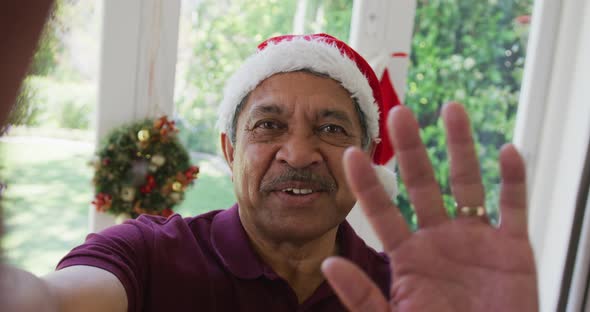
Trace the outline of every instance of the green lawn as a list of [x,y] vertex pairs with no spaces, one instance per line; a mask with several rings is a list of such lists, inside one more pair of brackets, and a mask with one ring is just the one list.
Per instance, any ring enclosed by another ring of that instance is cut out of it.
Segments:
[[[0,157],[2,181],[8,185],[3,201],[4,219],[6,234],[2,240],[2,245],[6,259],[10,263],[39,275],[52,271],[56,263],[72,248],[81,243],[88,232],[88,214],[93,194],[91,182],[92,170],[88,163],[93,153],[93,145],[72,141],[34,138],[9,138],[0,143]],[[191,190],[187,192],[186,200],[174,210],[185,216],[194,215],[214,209],[226,208],[235,201],[229,177],[211,161],[194,161],[202,168],[199,178]]]

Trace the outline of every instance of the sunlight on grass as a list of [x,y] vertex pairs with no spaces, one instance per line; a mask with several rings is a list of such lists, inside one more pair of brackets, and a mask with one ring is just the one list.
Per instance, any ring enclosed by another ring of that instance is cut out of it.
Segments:
[[235,201],[235,196],[233,192],[233,186],[230,177],[225,174],[221,171],[216,169],[206,161],[197,163],[202,169],[196,182],[185,194],[185,200],[174,209],[178,213],[185,217],[197,215],[212,210],[229,208]]
[[[91,182],[93,171],[87,162],[92,158],[94,148],[92,144],[81,142],[63,140],[32,138],[15,138],[7,137],[0,142],[0,157],[2,181],[8,185],[3,199],[4,219],[6,234],[2,241],[5,257],[8,262],[39,275],[43,275],[53,270],[58,261],[72,248],[82,243],[88,232],[88,209],[93,196],[93,188]],[[174,209],[184,216],[192,216],[215,209],[225,209],[235,202],[231,180],[223,171],[207,161],[195,161],[201,168],[201,174],[193,187],[187,192],[185,201]]]
[[219,170],[212,164],[208,162],[201,162],[197,165],[199,165],[200,173],[212,177],[224,177],[228,179],[226,174],[220,170]]

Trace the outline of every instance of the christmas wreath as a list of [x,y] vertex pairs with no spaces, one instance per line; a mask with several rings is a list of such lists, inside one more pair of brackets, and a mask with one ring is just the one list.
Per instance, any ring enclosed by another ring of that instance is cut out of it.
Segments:
[[186,150],[179,141],[176,135],[178,131],[174,123],[164,116],[158,119],[148,119],[122,126],[113,130],[106,138],[97,152],[97,158],[94,163],[95,171],[93,182],[95,189],[95,198],[92,203],[98,211],[111,213],[116,215],[127,214],[134,218],[143,213],[167,217],[173,214],[172,207],[183,200],[185,189],[197,179],[199,168],[190,164],[190,158]]

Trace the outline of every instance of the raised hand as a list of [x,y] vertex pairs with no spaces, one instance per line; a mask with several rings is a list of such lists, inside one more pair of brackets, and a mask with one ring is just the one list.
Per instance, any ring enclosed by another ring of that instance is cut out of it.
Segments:
[[395,108],[389,115],[388,121],[390,136],[395,147],[400,172],[418,217],[419,229],[412,234],[397,208],[386,194],[372,170],[369,157],[358,149],[347,150],[344,161],[348,181],[369,220],[383,244],[384,250],[390,257],[392,277],[390,295],[387,299],[365,274],[353,264],[341,258],[329,258],[322,265],[323,272],[345,306],[352,311],[395,311],[400,312],[443,311],[538,311],[536,274],[533,255],[527,231],[526,216],[526,195],[524,162],[513,145],[502,147],[499,160],[502,180],[499,202],[501,221],[498,227],[490,225],[485,215],[477,217],[477,210],[484,205],[484,190],[467,114],[460,104],[447,104],[443,110],[451,169],[451,188],[459,209],[464,208],[457,218],[450,218],[446,213],[440,191],[425,149],[418,134],[418,124],[409,109],[402,107]]

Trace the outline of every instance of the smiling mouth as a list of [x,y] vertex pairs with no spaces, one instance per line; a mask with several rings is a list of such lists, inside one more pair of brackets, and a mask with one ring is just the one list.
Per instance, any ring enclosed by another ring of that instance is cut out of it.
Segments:
[[286,188],[282,190],[281,191],[290,195],[308,195],[313,193],[315,192],[311,189],[305,188]]
[[290,186],[283,186],[279,188],[272,192],[279,200],[281,204],[280,207],[291,207],[289,208],[298,207],[307,207],[313,204],[323,196],[326,192],[320,188],[315,188],[308,185],[304,186],[305,185],[297,186],[292,185]]

